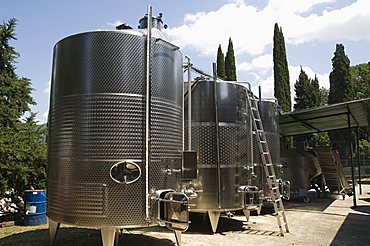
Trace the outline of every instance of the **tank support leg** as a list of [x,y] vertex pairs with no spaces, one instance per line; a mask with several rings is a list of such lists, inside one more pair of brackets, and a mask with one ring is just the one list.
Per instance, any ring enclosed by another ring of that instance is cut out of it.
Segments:
[[250,215],[250,210],[248,209],[244,209],[243,212],[247,220],[248,221],[249,221]]
[[117,246],[119,245],[120,231],[121,230],[116,230],[115,241],[114,245]]
[[207,210],[210,222],[212,228],[212,232],[215,233],[217,229],[218,223],[220,216],[221,211],[217,211]]
[[60,223],[57,222],[50,219],[48,220],[49,224],[49,244],[50,246],[54,245],[57,233],[60,226]]
[[103,245],[104,246],[114,246],[116,231],[117,230],[113,227],[103,227],[105,228],[101,228],[101,234]]
[[174,232],[176,240],[176,244],[179,246],[181,246],[181,231],[175,230],[174,231]]

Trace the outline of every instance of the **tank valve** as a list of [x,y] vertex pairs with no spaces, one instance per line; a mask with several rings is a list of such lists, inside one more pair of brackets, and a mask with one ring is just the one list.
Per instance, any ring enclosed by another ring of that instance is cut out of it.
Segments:
[[181,191],[187,195],[189,199],[197,198],[198,196],[197,192],[193,189],[195,188],[186,188],[183,190]]
[[173,173],[181,173],[181,169],[167,169],[164,171],[168,174],[166,175],[171,175]]

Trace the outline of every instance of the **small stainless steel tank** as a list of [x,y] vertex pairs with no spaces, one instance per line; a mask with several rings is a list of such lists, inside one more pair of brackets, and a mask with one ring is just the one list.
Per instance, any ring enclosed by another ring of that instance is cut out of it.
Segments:
[[[69,224],[93,227],[133,227],[153,225],[157,220],[157,212],[154,205],[148,202],[156,191],[164,189],[180,189],[181,173],[170,170],[180,170],[183,145],[183,130],[182,103],[183,99],[182,72],[182,56],[178,48],[159,37],[151,37],[150,66],[151,90],[150,109],[150,163],[146,163],[146,107],[147,43],[146,32],[128,29],[117,31],[101,31],[82,33],[64,38],[55,45],[53,63],[51,96],[49,116],[47,206],[47,214],[51,221]],[[146,213],[150,206],[149,219]]]
[[[279,107],[275,100],[261,100],[258,104],[261,118],[269,150],[274,167],[277,178],[280,178],[281,169],[280,167],[280,137],[278,132],[279,120]],[[256,139],[254,135],[253,140],[253,159],[256,164],[254,171],[255,175],[254,179],[253,184],[262,189],[265,196],[269,196],[270,192],[268,187],[265,173],[261,163],[259,151]]]
[[[191,139],[192,149],[198,152],[198,178],[191,181],[182,183],[187,188],[192,188],[196,190],[198,197],[191,200],[191,212],[208,212],[210,218],[213,231],[216,230],[218,218],[221,212],[225,212],[239,210],[243,208],[238,191],[239,186],[246,185],[247,173],[245,169],[251,162],[251,128],[249,114],[247,109],[246,90],[244,86],[231,82],[217,81],[217,96],[214,95],[214,81],[205,80],[201,80],[193,84],[192,93],[192,106]],[[188,108],[186,96],[185,99],[185,129],[188,129],[187,118],[187,112]]]
[[291,194],[295,196],[299,196],[303,198],[303,201],[308,202],[309,200],[308,194],[308,190],[312,188],[319,188],[312,185],[317,177],[319,182],[321,181],[321,169],[319,161],[314,152],[306,151],[302,151],[291,149],[286,149],[281,151],[281,161],[283,165],[283,171],[282,175],[285,179],[290,181]]

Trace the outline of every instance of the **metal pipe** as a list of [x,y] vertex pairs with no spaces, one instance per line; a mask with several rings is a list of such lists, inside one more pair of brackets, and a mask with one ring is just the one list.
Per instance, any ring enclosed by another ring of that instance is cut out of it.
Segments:
[[262,98],[261,86],[258,86],[259,94],[259,102],[261,102]]
[[360,195],[362,195],[362,191],[361,178],[361,172],[360,159],[359,142],[359,127],[357,127],[356,130],[356,141],[357,149],[356,147],[357,151],[357,163],[359,179],[359,191]]
[[216,63],[213,63],[213,78],[214,82],[213,85],[214,103],[215,123],[216,146],[217,162],[217,195],[218,207],[221,208],[221,193],[220,195],[221,189],[221,172],[220,168],[221,164],[220,142],[219,129],[218,106],[217,89],[217,74]]
[[[182,87],[183,91],[182,96],[182,128],[182,147],[183,153],[185,150],[185,85],[184,80],[185,82],[184,73],[185,73],[183,70],[182,79]],[[181,66],[184,68],[184,65]]]
[[[209,74],[205,72],[200,69],[197,68],[193,66],[192,65],[191,69],[200,74],[210,78],[215,78]],[[216,78],[217,80],[217,76],[216,74]]]
[[146,105],[145,128],[145,137],[146,135],[145,144],[145,191],[146,196],[145,205],[146,219],[147,223],[150,223],[150,213],[149,209],[150,205],[149,200],[150,199],[149,194],[149,167],[151,159],[151,155],[150,151],[151,145],[151,137],[150,126],[151,118],[150,120],[151,100],[151,81],[152,77],[151,70],[151,40],[152,18],[152,6],[148,5],[148,11],[147,15],[148,21],[147,26],[146,59]]
[[[255,163],[257,163],[257,160],[254,160],[254,152],[253,129],[252,131],[253,127],[252,114],[253,113],[248,106],[250,102],[247,102],[246,107],[247,107],[247,111],[249,114],[249,126],[251,130],[249,131],[250,133],[250,145],[251,163],[252,163],[251,168],[251,178],[250,185],[254,184],[252,183],[253,179],[255,176]],[[251,89],[250,91],[250,85],[249,88],[246,88],[246,92],[248,93],[252,93]],[[250,100],[247,98],[249,98],[247,94],[246,96],[246,100]]]
[[353,194],[353,205],[356,209],[357,205],[356,195],[355,186],[355,179],[354,168],[352,156],[352,145],[351,126],[350,115],[348,112],[347,117],[348,124],[349,142],[349,150],[350,154],[349,155],[351,167],[352,184]]
[[[252,182],[255,175],[255,170],[254,149],[253,132],[254,131],[250,130],[250,145],[251,163],[251,177],[250,184],[251,186],[253,182]],[[246,106],[248,111],[249,111],[249,127],[252,128],[253,124],[251,114],[254,113],[250,111],[248,105],[247,107],[248,103]],[[248,90],[247,93],[249,93]],[[249,163],[248,167],[250,165]],[[248,98],[247,99],[248,101]]]
[[189,57],[187,56],[186,55],[187,60],[188,70],[187,69],[188,75],[188,95],[187,93],[188,99],[188,150],[191,150],[192,148],[192,135],[191,131],[192,119],[192,97],[191,78],[191,61]]

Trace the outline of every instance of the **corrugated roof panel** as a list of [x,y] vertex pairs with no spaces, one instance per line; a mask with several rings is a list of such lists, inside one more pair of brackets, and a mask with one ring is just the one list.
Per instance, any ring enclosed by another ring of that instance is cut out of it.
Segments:
[[365,103],[370,104],[370,98],[367,99],[358,100],[336,104],[323,106],[311,109],[302,110],[281,114],[279,120],[279,131],[282,136],[290,136],[325,131],[348,128],[348,114],[350,117],[351,127],[356,127],[369,126],[369,121]]

